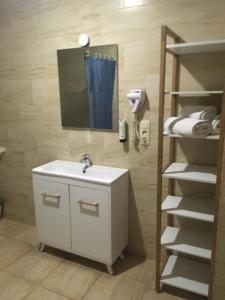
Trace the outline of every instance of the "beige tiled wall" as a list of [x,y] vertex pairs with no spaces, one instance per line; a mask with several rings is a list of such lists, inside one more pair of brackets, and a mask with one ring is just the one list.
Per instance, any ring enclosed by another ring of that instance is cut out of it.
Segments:
[[[129,208],[129,251],[154,258],[155,247],[157,132],[160,32],[160,25],[166,24],[187,40],[198,40],[224,38],[225,14],[225,0],[146,0],[144,5],[128,8],[121,8],[121,0],[79,0],[75,1],[69,0],[62,1],[58,0],[1,0],[0,5],[0,145],[7,147],[7,152],[0,164],[0,196],[6,200],[6,216],[30,223],[34,222],[31,173],[32,168],[52,160],[59,159],[77,161],[84,152],[90,153],[95,164],[129,168],[131,177],[131,196]],[[91,45],[110,44],[115,43],[119,44],[119,100],[120,118],[124,118],[129,122],[132,116],[125,96],[128,88],[146,88],[149,101],[141,115],[151,121],[151,142],[148,150],[141,147],[135,148],[131,141],[125,145],[118,143],[118,134],[84,130],[62,130],[60,123],[60,113],[56,53],[56,49],[62,48],[77,47],[77,36],[85,31],[91,38]]]

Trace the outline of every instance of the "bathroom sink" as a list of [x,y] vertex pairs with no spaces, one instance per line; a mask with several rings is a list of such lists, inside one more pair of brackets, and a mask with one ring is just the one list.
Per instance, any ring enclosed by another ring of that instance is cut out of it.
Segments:
[[55,161],[51,162],[35,168],[31,171],[36,174],[49,175],[59,177],[69,178],[74,179],[90,182],[96,183],[100,183],[105,185],[109,185],[118,178],[124,174],[128,172],[128,169],[117,168],[97,165],[93,165],[86,170],[86,173],[83,173],[84,164],[80,163],[58,160]]

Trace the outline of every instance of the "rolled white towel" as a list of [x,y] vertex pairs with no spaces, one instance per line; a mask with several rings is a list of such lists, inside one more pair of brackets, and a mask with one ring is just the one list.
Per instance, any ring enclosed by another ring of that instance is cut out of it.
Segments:
[[211,127],[209,122],[201,120],[198,120],[190,118],[185,118],[176,122],[173,127],[172,130],[174,134],[178,134],[184,136],[203,137],[204,137],[210,134]]
[[169,117],[164,123],[164,133],[167,134],[173,133],[173,128],[174,124],[180,120],[184,119],[182,118],[184,117]]
[[220,132],[221,120],[221,116],[219,115],[217,116],[216,117],[216,118],[211,121],[211,134],[219,134]]
[[215,107],[211,106],[190,105],[188,105],[184,107],[183,106],[182,113],[180,113],[184,116],[195,119],[200,120],[211,120],[215,118],[216,116],[216,112],[217,112]]

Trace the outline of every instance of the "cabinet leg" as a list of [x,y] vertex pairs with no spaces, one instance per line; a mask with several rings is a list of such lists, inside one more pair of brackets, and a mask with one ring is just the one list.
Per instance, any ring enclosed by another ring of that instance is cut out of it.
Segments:
[[106,265],[109,275],[114,275],[114,272],[112,266],[108,265]]
[[125,259],[125,257],[123,253],[123,251],[120,255],[120,259],[123,260]]
[[46,246],[42,243],[39,243],[39,248],[38,248],[40,252],[43,252],[45,247]]

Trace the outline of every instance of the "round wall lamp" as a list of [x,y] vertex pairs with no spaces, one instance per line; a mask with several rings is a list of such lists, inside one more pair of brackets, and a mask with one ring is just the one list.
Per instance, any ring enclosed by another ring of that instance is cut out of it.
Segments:
[[80,34],[78,38],[78,42],[80,46],[84,47],[89,45],[90,41],[90,40],[87,34],[85,33],[81,34]]

